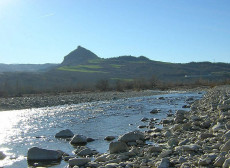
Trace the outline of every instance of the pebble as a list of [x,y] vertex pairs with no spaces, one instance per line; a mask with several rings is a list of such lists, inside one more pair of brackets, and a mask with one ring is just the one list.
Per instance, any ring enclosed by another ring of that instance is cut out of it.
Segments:
[[115,139],[117,137],[113,136],[108,136],[104,138],[104,140],[111,141]]

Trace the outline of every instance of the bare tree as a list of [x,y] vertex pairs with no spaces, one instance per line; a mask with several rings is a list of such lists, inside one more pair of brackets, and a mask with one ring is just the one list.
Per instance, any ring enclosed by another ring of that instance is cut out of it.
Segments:
[[107,91],[109,88],[109,81],[106,79],[103,79],[99,80],[96,84],[96,88],[100,90],[101,91]]

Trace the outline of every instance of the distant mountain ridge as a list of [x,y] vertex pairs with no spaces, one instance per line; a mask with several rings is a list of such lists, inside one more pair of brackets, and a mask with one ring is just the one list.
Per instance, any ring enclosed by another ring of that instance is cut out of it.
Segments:
[[53,74],[56,76],[63,74],[60,76],[67,78],[72,75],[73,75],[72,79],[78,81],[84,78],[88,80],[88,78],[93,81],[97,80],[101,78],[116,79],[127,80],[135,78],[143,77],[147,78],[153,74],[162,80],[172,81],[170,80],[185,80],[185,78],[196,78],[203,77],[215,80],[215,77],[221,78],[225,78],[230,76],[230,64],[226,63],[197,62],[193,62],[184,64],[178,63],[170,63],[150,60],[150,59],[144,56],[135,57],[133,56],[121,56],[104,59],[105,58],[101,58],[91,51],[83,47],[79,46],[77,48],[65,56],[63,62],[59,64],[0,64],[0,72],[35,72]]
[[59,64],[52,64],[46,63],[48,64],[0,64],[0,72],[42,72],[47,71],[57,66]]
[[29,87],[32,93],[35,90],[54,90],[52,89],[60,90],[68,88],[85,88],[83,87],[93,88],[97,82],[103,79],[108,80],[111,84],[115,84],[117,81],[134,82],[138,79],[142,81],[149,80],[153,77],[162,82],[169,83],[193,83],[200,80],[213,81],[223,81],[230,78],[230,63],[193,62],[184,64],[178,63],[172,63],[156,61],[151,60],[143,56],[136,57],[132,56],[122,56],[110,58],[101,58],[89,50],[79,46],[79,47],[65,56],[63,62],[60,64],[51,64],[35,65],[31,64],[19,65],[12,65],[0,64],[0,93],[7,89],[16,92],[11,88],[22,88],[27,91]]

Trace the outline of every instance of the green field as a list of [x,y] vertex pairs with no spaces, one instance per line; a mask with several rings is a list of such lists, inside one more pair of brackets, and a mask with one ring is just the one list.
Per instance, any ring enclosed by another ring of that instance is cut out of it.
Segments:
[[98,70],[104,68],[98,65],[78,65],[76,66],[67,66],[59,67],[58,70],[67,71],[79,72],[92,73],[108,73],[103,71]]
[[113,64],[109,64],[114,68],[118,68],[118,69],[122,67],[123,66],[125,65]]
[[109,78],[112,80],[122,81],[127,82],[132,82],[133,80],[134,79],[122,78]]
[[93,64],[98,64],[104,62],[105,60],[101,58],[97,58],[99,59],[94,59],[88,60],[88,63]]

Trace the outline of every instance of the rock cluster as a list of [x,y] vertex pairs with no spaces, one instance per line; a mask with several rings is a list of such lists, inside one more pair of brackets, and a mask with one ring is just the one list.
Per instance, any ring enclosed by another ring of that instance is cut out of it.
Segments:
[[[230,165],[230,113],[230,86],[223,86],[212,89],[200,100],[196,101],[191,105],[191,109],[189,112],[181,110],[178,110],[175,114],[173,119],[162,120],[163,128],[157,128],[147,127],[150,129],[144,132],[136,131],[130,132],[119,137],[117,141],[111,142],[109,146],[109,153],[99,154],[91,150],[86,147],[78,149],[75,153],[82,158],[77,158],[77,156],[69,157],[64,160],[69,160],[69,167],[110,168],[161,168],[174,167],[179,168],[202,167],[206,167],[210,168],[219,167],[228,168]],[[146,140],[154,142],[155,145],[150,145],[146,144]],[[94,155],[94,160],[92,161],[87,157]],[[150,119],[144,119],[143,121],[152,120]],[[84,137],[77,137],[84,139]]]
[[[96,158],[94,162],[89,162],[86,166],[93,167],[107,168],[111,167],[115,168],[122,167],[129,168],[133,167],[140,168],[156,167],[160,168],[175,167],[181,168],[200,167],[221,167],[228,168],[230,165],[230,153],[229,155],[230,146],[230,87],[224,86],[226,87],[218,87],[207,92],[203,99],[194,102],[191,107],[191,110],[188,112],[180,110],[175,113],[174,120],[169,122],[163,121],[163,129],[151,129],[143,133],[132,132],[119,137],[118,142],[124,142],[128,147],[128,151],[125,146],[120,146],[125,150],[120,152],[107,154],[99,154],[95,156]],[[154,142],[158,145],[148,145],[144,143],[146,139]]]

